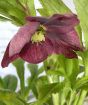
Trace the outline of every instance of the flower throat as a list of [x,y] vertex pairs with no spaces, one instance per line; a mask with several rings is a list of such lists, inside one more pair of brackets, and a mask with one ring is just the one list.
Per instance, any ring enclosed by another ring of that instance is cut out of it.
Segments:
[[45,30],[46,30],[44,26],[40,25],[40,26],[37,31],[38,32],[35,32],[33,36],[31,38],[32,43],[38,43],[44,41],[45,41]]

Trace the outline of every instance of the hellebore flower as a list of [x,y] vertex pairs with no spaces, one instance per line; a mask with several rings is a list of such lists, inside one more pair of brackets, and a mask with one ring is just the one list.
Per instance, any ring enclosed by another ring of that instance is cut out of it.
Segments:
[[27,24],[26,24],[19,29],[17,33],[12,39],[9,43],[8,45],[2,61],[2,67],[4,67],[8,66],[8,64],[18,58],[21,58],[26,61],[30,63],[39,63],[46,59],[49,55],[54,54],[63,54],[65,57],[70,58],[77,58],[77,56],[75,52],[73,51],[82,51],[83,49],[76,31],[75,30],[75,26],[79,24],[79,20],[78,20],[76,15],[72,14],[63,15],[57,14],[56,14],[49,18],[39,17],[28,17],[26,18],[27,22]]

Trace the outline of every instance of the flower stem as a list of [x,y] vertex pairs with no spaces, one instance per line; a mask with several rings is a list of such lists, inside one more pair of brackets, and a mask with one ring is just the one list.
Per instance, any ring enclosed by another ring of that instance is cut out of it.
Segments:
[[59,105],[59,94],[57,92],[56,94],[52,94],[53,104],[54,105]]
[[86,96],[87,92],[86,90],[82,90],[81,94],[78,100],[77,105],[83,105],[84,100]]
[[78,99],[79,99],[79,95],[78,94],[75,98],[73,105],[77,105]]
[[[59,105],[59,94],[57,92],[56,94],[52,94],[53,105]],[[48,76],[48,79],[50,83],[55,83],[53,82],[57,81],[58,78],[55,76]]]
[[[58,76],[54,76],[52,74],[51,76],[47,74],[47,70],[48,64],[46,60],[44,63],[44,67],[46,72],[49,83],[53,83],[58,81]],[[52,94],[53,105],[59,105],[59,94],[57,92],[56,94]]]
[[70,97],[70,101],[69,99],[68,105],[72,105],[72,103],[75,97],[76,93],[75,91],[72,91]]

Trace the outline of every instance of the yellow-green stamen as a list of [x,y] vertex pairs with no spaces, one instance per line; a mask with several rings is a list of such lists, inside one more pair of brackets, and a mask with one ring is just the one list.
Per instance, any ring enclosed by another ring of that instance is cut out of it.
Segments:
[[44,26],[40,26],[37,32],[35,32],[35,33],[31,38],[32,43],[36,43],[40,42],[45,41],[45,34],[44,36],[45,27]]

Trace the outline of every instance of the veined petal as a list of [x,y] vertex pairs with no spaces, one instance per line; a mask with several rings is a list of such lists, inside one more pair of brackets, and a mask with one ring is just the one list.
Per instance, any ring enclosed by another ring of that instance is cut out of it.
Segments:
[[37,29],[39,25],[39,23],[37,22],[31,22],[27,24],[20,28],[17,33],[10,42],[9,47],[9,55],[10,57],[14,55],[14,54],[18,54],[24,46],[24,45],[30,41],[31,37],[35,32]]
[[76,15],[72,14],[60,15],[62,14],[56,14],[52,16],[47,23],[43,24],[49,26],[50,25],[54,25],[67,26],[73,26],[73,27],[77,25],[78,23],[79,25],[79,20]]
[[58,43],[56,40],[55,45],[55,53],[57,54],[61,54],[68,58],[77,58],[77,54],[72,50],[74,49],[70,49],[72,48],[67,44],[62,41],[58,41]]
[[55,40],[59,40],[63,41],[71,46],[72,46],[73,49],[77,51],[79,50],[83,50],[83,48],[79,38],[76,31],[73,29],[67,33],[65,33],[61,34],[58,30],[56,31],[50,31],[46,32],[47,37],[51,38]]
[[60,18],[77,18],[77,15],[72,13],[68,13],[70,14],[56,14],[52,15],[53,16],[49,18],[51,19]]
[[54,53],[54,46],[53,41],[46,36],[45,42],[43,43],[43,47],[48,55],[50,55]]
[[26,17],[26,20],[32,22],[40,22],[42,24],[46,23],[48,20],[48,18],[40,17],[36,16],[38,17],[32,17],[28,16],[30,17]]
[[37,64],[35,63],[39,63],[46,59],[48,55],[47,54],[47,53],[43,47],[43,44],[39,44],[33,43],[35,44],[29,43],[25,45],[25,46],[20,53],[20,57],[26,61],[30,63]]
[[44,42],[36,43],[32,44],[31,42],[25,45],[25,46],[20,53],[20,57],[26,61],[30,63],[36,63],[34,64],[39,63],[45,60],[48,56],[48,55],[52,54],[54,50],[53,47],[52,43],[47,37],[46,40]]
[[60,34],[65,34],[72,30],[74,28],[70,26],[55,26],[51,25],[53,26],[46,26],[47,30],[47,31],[55,33],[56,32]]
[[9,57],[9,43],[6,50],[6,51],[2,60],[1,65],[3,67],[7,67],[9,63],[13,61],[18,58],[19,58],[19,55],[18,54],[12,55],[14,56]]

